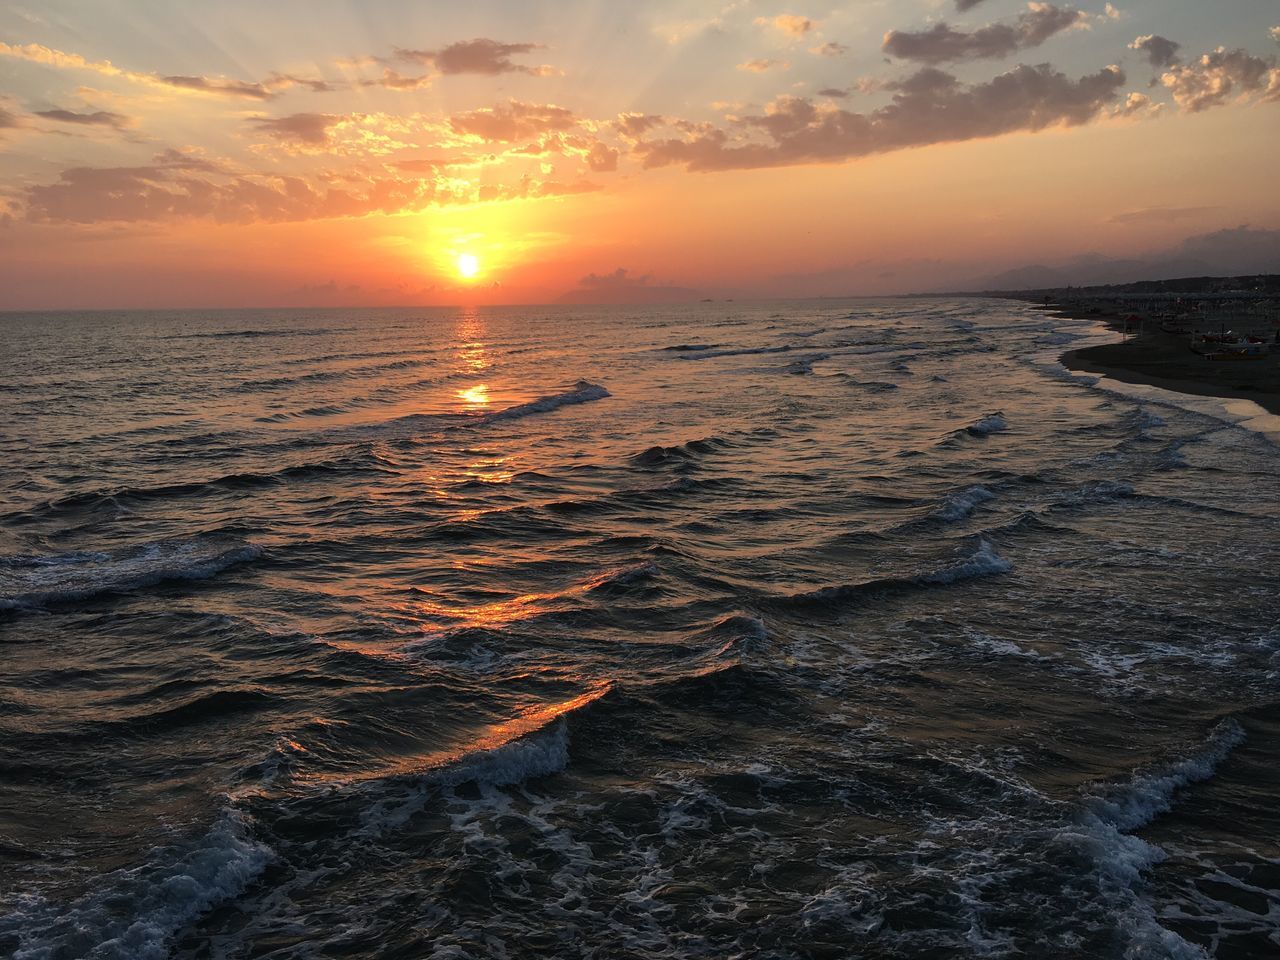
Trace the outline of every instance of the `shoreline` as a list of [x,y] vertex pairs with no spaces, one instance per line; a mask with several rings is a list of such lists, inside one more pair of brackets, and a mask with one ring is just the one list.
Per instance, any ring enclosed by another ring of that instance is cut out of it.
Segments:
[[[1280,363],[1274,353],[1255,361],[1210,361],[1192,352],[1182,336],[1151,331],[1117,343],[1070,349],[1060,355],[1059,362],[1074,372],[1103,376],[1119,382],[1154,387],[1188,395],[1224,400],[1248,400],[1273,415],[1280,415]],[[1090,313],[1065,309],[1056,304],[1047,307],[1040,305],[1045,312],[1061,318],[1087,320],[1103,323],[1118,333],[1125,333],[1125,319],[1114,313]]]

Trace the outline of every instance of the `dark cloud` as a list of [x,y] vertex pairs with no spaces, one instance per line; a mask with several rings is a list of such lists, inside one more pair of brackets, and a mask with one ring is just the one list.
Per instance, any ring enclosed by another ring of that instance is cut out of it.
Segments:
[[1129,44],[1129,48],[1142,53],[1153,67],[1164,68],[1172,65],[1178,61],[1178,54],[1181,44],[1158,35],[1145,35],[1137,38]]
[[1181,254],[1203,260],[1219,268],[1239,274],[1280,272],[1280,230],[1256,228],[1244,225],[1186,238],[1177,249]]
[[[738,126],[747,136],[734,139],[723,128],[703,127],[684,138],[638,144],[636,150],[648,168],[679,164],[694,172],[838,161],[910,147],[996,136],[1014,132],[1084,124],[1096,118],[1113,104],[1126,76],[1116,66],[1073,80],[1046,64],[1033,67],[1021,65],[985,83],[968,86],[937,68],[925,68],[903,81],[887,86],[895,92],[891,103],[871,113],[861,114],[797,97],[782,97],[770,104],[763,115],[743,117]],[[768,140],[753,139],[751,134],[763,134]]]
[[1020,50],[1037,47],[1059,32],[1086,23],[1088,19],[1083,12],[1070,8],[1060,8],[1048,3],[1031,3],[1028,10],[1020,15],[1011,23],[991,24],[971,32],[956,30],[943,21],[928,30],[917,32],[890,31],[884,38],[883,51],[894,57],[926,63],[1002,58]]
[[19,124],[16,115],[0,107],[0,129],[11,128],[16,128]]
[[665,120],[663,116],[639,113],[624,113],[619,115],[614,125],[622,135],[635,140],[641,139],[648,131],[663,124]]
[[249,119],[259,130],[276,140],[313,145],[322,145],[328,142],[330,129],[344,120],[344,116],[338,115],[315,113],[299,113],[277,118],[258,117]]
[[817,91],[817,95],[819,96],[837,99],[843,99],[848,97],[850,92],[849,90],[838,88],[824,88]]
[[955,0],[955,5],[958,12],[965,12],[977,6],[985,0]]
[[508,73],[521,73],[541,77],[555,72],[552,68],[545,66],[529,66],[513,63],[510,58],[543,49],[544,45],[533,43],[505,43],[483,38],[457,42],[435,51],[398,48],[393,52],[397,58],[425,65],[432,65],[442,74],[467,74],[498,75]]
[[1231,50],[1221,47],[1186,65],[1172,65],[1159,80],[1170,92],[1179,107],[1190,112],[1199,112],[1244,97],[1255,97],[1263,101],[1280,102],[1280,70],[1275,57],[1256,57],[1242,49]]
[[128,125],[131,121],[129,117],[121,114],[105,111],[96,111],[89,113],[79,113],[64,109],[52,109],[44,111],[36,111],[33,115],[46,119],[73,124],[97,126],[110,126],[118,129]]
[[478,137],[488,142],[508,142],[536,137],[546,132],[570,129],[577,124],[577,119],[570,110],[558,106],[527,103],[511,100],[507,104],[458,114],[450,118],[450,126],[456,133]]
[[652,281],[651,275],[632,276],[626,268],[619,267],[612,273],[600,275],[593,272],[582,278],[579,282],[580,286],[592,289],[614,289],[624,287],[644,286]]

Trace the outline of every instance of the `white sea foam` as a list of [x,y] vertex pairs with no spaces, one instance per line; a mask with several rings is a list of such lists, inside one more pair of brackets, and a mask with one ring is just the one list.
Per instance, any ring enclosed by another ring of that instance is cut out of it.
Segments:
[[610,396],[609,391],[600,385],[583,380],[577,382],[571,391],[541,397],[532,401],[507,408],[498,412],[481,417],[475,422],[485,424],[516,419],[539,413],[552,411],[565,406],[600,400]]
[[82,897],[69,905],[54,904],[34,896],[26,898],[13,913],[0,919],[0,930],[14,933],[19,944],[13,960],[52,960],[74,957],[90,960],[163,960],[169,956],[169,941],[178,931],[217,904],[241,894],[273,858],[272,850],[252,837],[251,820],[239,810],[227,809],[204,835],[186,844],[155,849],[144,865],[107,874]]
[[44,557],[13,557],[0,559],[0,608],[31,607],[81,600],[102,594],[135,590],[166,581],[206,579],[234,565],[257,558],[263,553],[260,547],[239,539],[216,536],[199,536],[191,539],[160,541],[142,546],[107,552],[73,553]]
[[376,836],[401,826],[424,807],[431,797],[440,790],[474,782],[482,786],[507,786],[559,772],[567,766],[569,757],[568,727],[562,718],[547,727],[488,749],[474,751],[421,776],[409,793],[371,804],[363,814],[363,834]]
[[967,518],[979,505],[995,498],[995,494],[981,486],[973,486],[961,492],[950,494],[944,498],[934,512],[933,516],[944,521],[952,522]]
[[993,545],[985,539],[980,539],[974,551],[949,565],[920,577],[921,582],[931,584],[949,584],[962,580],[1005,573],[1012,569],[1012,563],[997,554]]
[[968,433],[974,436],[983,437],[1009,429],[1009,424],[1001,414],[997,413],[989,415],[965,428]]
[[1173,798],[1177,790],[1190,784],[1209,779],[1223,760],[1247,738],[1243,727],[1233,719],[1219,724],[1211,733],[1204,747],[1196,753],[1162,768],[1139,775],[1119,788],[1090,799],[1090,811],[1101,820],[1123,831],[1131,831],[1144,826],[1172,807]]
[[1205,952],[1160,924],[1151,906],[1136,896],[1134,888],[1146,870],[1167,857],[1162,848],[1131,834],[1171,809],[1177,792],[1188,785],[1209,779],[1223,760],[1246,738],[1243,728],[1233,719],[1220,723],[1211,733],[1204,747],[1190,756],[1133,777],[1129,781],[1089,797],[1076,824],[1061,831],[1058,839],[1088,856],[1094,862],[1104,889],[1130,903],[1119,925],[1126,939],[1125,960],[1159,957],[1175,960],[1204,960]]

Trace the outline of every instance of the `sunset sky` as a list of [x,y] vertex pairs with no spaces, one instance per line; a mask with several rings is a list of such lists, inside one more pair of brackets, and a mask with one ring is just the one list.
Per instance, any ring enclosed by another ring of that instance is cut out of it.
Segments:
[[679,286],[710,296],[814,296],[956,288],[1012,268],[1090,255],[1264,266],[1280,247],[1280,8],[1274,0],[1129,0],[1080,6],[1007,0],[859,0],[837,3],[471,0],[468,4],[307,0],[211,3],[42,0],[0,6],[0,308],[538,303],[578,289],[624,299],[640,288]]

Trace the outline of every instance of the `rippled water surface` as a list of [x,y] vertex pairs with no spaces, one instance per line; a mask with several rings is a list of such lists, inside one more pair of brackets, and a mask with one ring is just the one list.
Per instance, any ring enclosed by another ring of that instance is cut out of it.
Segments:
[[1053,349],[1090,329],[996,300],[899,300],[622,308],[5,315],[0,328],[0,952],[20,958],[567,957],[1269,957],[1280,955],[1280,594],[1280,457],[1268,438],[1187,408],[1113,393],[1054,364]]

